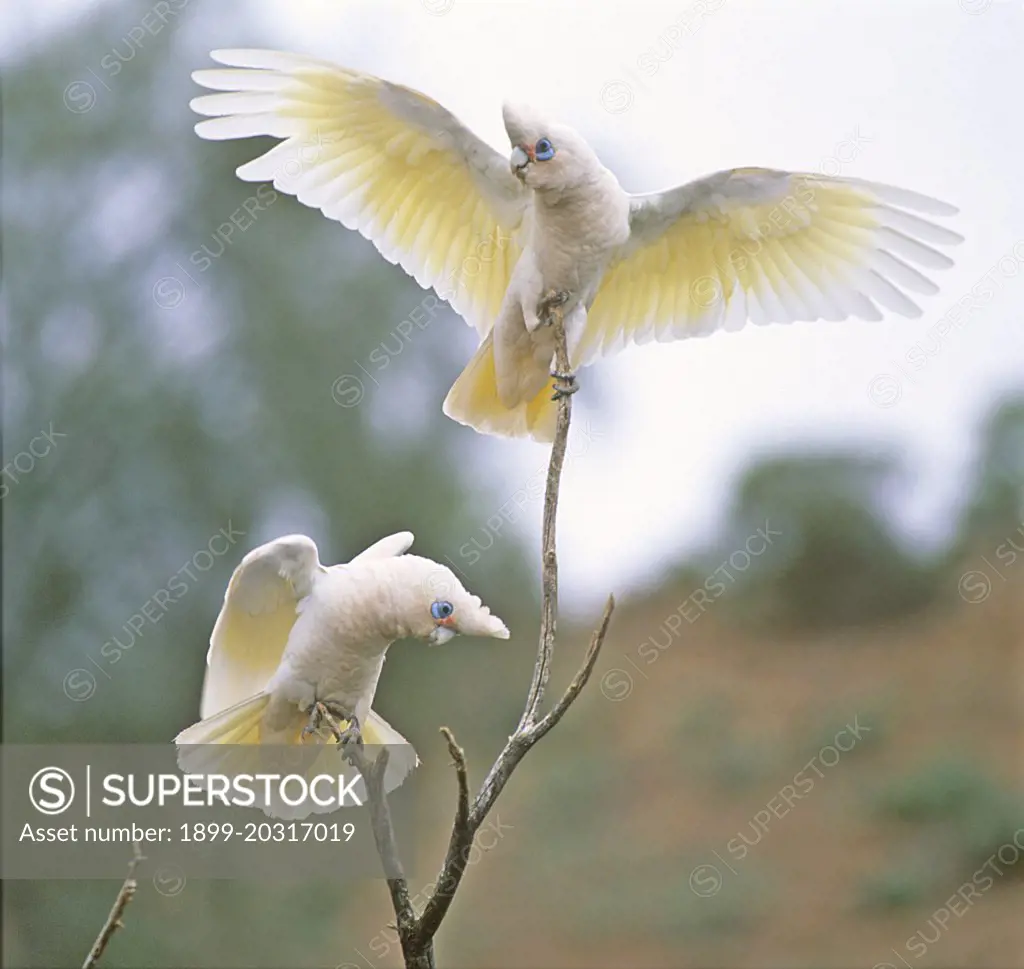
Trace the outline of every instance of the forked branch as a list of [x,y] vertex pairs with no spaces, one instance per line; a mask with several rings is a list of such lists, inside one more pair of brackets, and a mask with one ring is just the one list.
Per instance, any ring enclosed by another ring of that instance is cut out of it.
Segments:
[[[474,837],[520,761],[536,742],[559,722],[586,684],[597,661],[614,608],[614,599],[610,595],[599,624],[594,631],[582,666],[554,707],[542,717],[540,711],[550,673],[556,635],[558,604],[558,567],[556,549],[556,522],[561,476],[566,454],[571,415],[571,394],[558,394],[558,412],[546,483],[542,533],[542,610],[538,652],[524,710],[517,727],[488,772],[474,800],[470,803],[465,755],[448,728],[442,728],[456,772],[458,791],[456,811],[446,856],[435,889],[418,919],[412,911],[406,879],[388,878],[406,969],[434,969],[433,939],[448,910],[467,867]],[[388,866],[397,861],[397,850],[382,784],[383,768],[365,765],[361,767],[367,782],[374,831],[380,855],[389,873],[401,870]],[[571,374],[562,314],[557,308],[549,310],[547,322],[554,328],[556,372],[561,376]],[[370,784],[375,773],[378,783]]]

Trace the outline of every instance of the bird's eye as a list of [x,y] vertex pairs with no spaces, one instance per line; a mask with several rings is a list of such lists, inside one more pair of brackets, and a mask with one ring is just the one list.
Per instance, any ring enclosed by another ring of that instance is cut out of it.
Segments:
[[545,138],[541,138],[535,145],[535,158],[539,161],[543,161],[551,159],[555,155],[555,150],[549,139]]
[[439,600],[432,603],[431,608],[431,614],[435,620],[442,620],[451,616],[454,612],[454,608],[450,602]]

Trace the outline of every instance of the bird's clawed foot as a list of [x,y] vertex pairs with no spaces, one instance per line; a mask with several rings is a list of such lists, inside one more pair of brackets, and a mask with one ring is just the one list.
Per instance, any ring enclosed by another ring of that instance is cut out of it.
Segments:
[[363,740],[359,723],[357,718],[354,714],[349,720],[349,724],[347,728],[339,733],[335,733],[335,738],[337,743],[342,746],[352,744],[358,746],[363,746]]
[[[308,723],[302,730],[300,739],[304,743],[309,736],[321,736],[322,727],[326,727],[338,745],[363,744],[358,718],[331,701],[316,701],[310,709]],[[339,722],[347,722],[347,726],[343,731]]]
[[555,379],[554,390],[551,399],[557,401],[575,394],[579,389],[579,384],[574,374],[553,370],[550,375]]
[[571,293],[564,290],[550,290],[542,297],[537,306],[537,314],[542,323],[549,326],[557,322],[564,323],[563,312],[563,307],[569,301]]

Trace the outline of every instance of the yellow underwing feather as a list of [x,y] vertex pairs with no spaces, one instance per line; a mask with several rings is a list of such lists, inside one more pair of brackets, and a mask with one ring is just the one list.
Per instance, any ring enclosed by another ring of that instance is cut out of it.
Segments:
[[[237,170],[240,178],[266,181],[368,237],[389,261],[397,262],[424,287],[434,287],[483,336],[491,328],[522,246],[521,225],[527,201],[525,190],[510,172],[506,159],[477,138],[437,102],[414,90],[310,57],[274,51],[224,50],[211,56],[226,67],[194,73],[197,82],[219,93],[193,99],[192,107],[209,118],[196,125],[199,135],[215,139],[271,135],[285,140]],[[473,273],[460,271],[497,239],[503,240],[502,251]]]
[[281,597],[276,607],[262,614],[251,615],[235,601],[233,594],[238,574],[237,570],[228,589],[223,608],[217,620],[211,639],[209,666],[204,683],[200,716],[207,717],[261,691],[277,668],[296,618],[294,597]]
[[948,216],[957,211],[941,201],[899,188],[865,181],[752,168],[721,172],[670,191],[632,198],[631,238],[608,269],[592,305],[574,360],[581,365],[631,342],[702,335],[719,328],[734,329],[749,321],[763,323],[818,319],[881,318],[880,307],[909,317],[921,312],[906,292],[934,294],[936,285],[918,268],[940,269],[953,262],[935,247],[960,242],[960,235],[919,215]]

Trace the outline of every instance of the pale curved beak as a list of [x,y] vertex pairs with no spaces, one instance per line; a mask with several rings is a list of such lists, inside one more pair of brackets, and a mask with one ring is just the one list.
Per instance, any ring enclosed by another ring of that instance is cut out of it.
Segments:
[[512,173],[518,177],[521,177],[524,170],[531,160],[525,149],[521,146],[517,145],[513,149],[510,155],[510,166]]
[[428,638],[429,645],[442,645],[446,643],[457,635],[456,630],[447,626],[437,625]]

